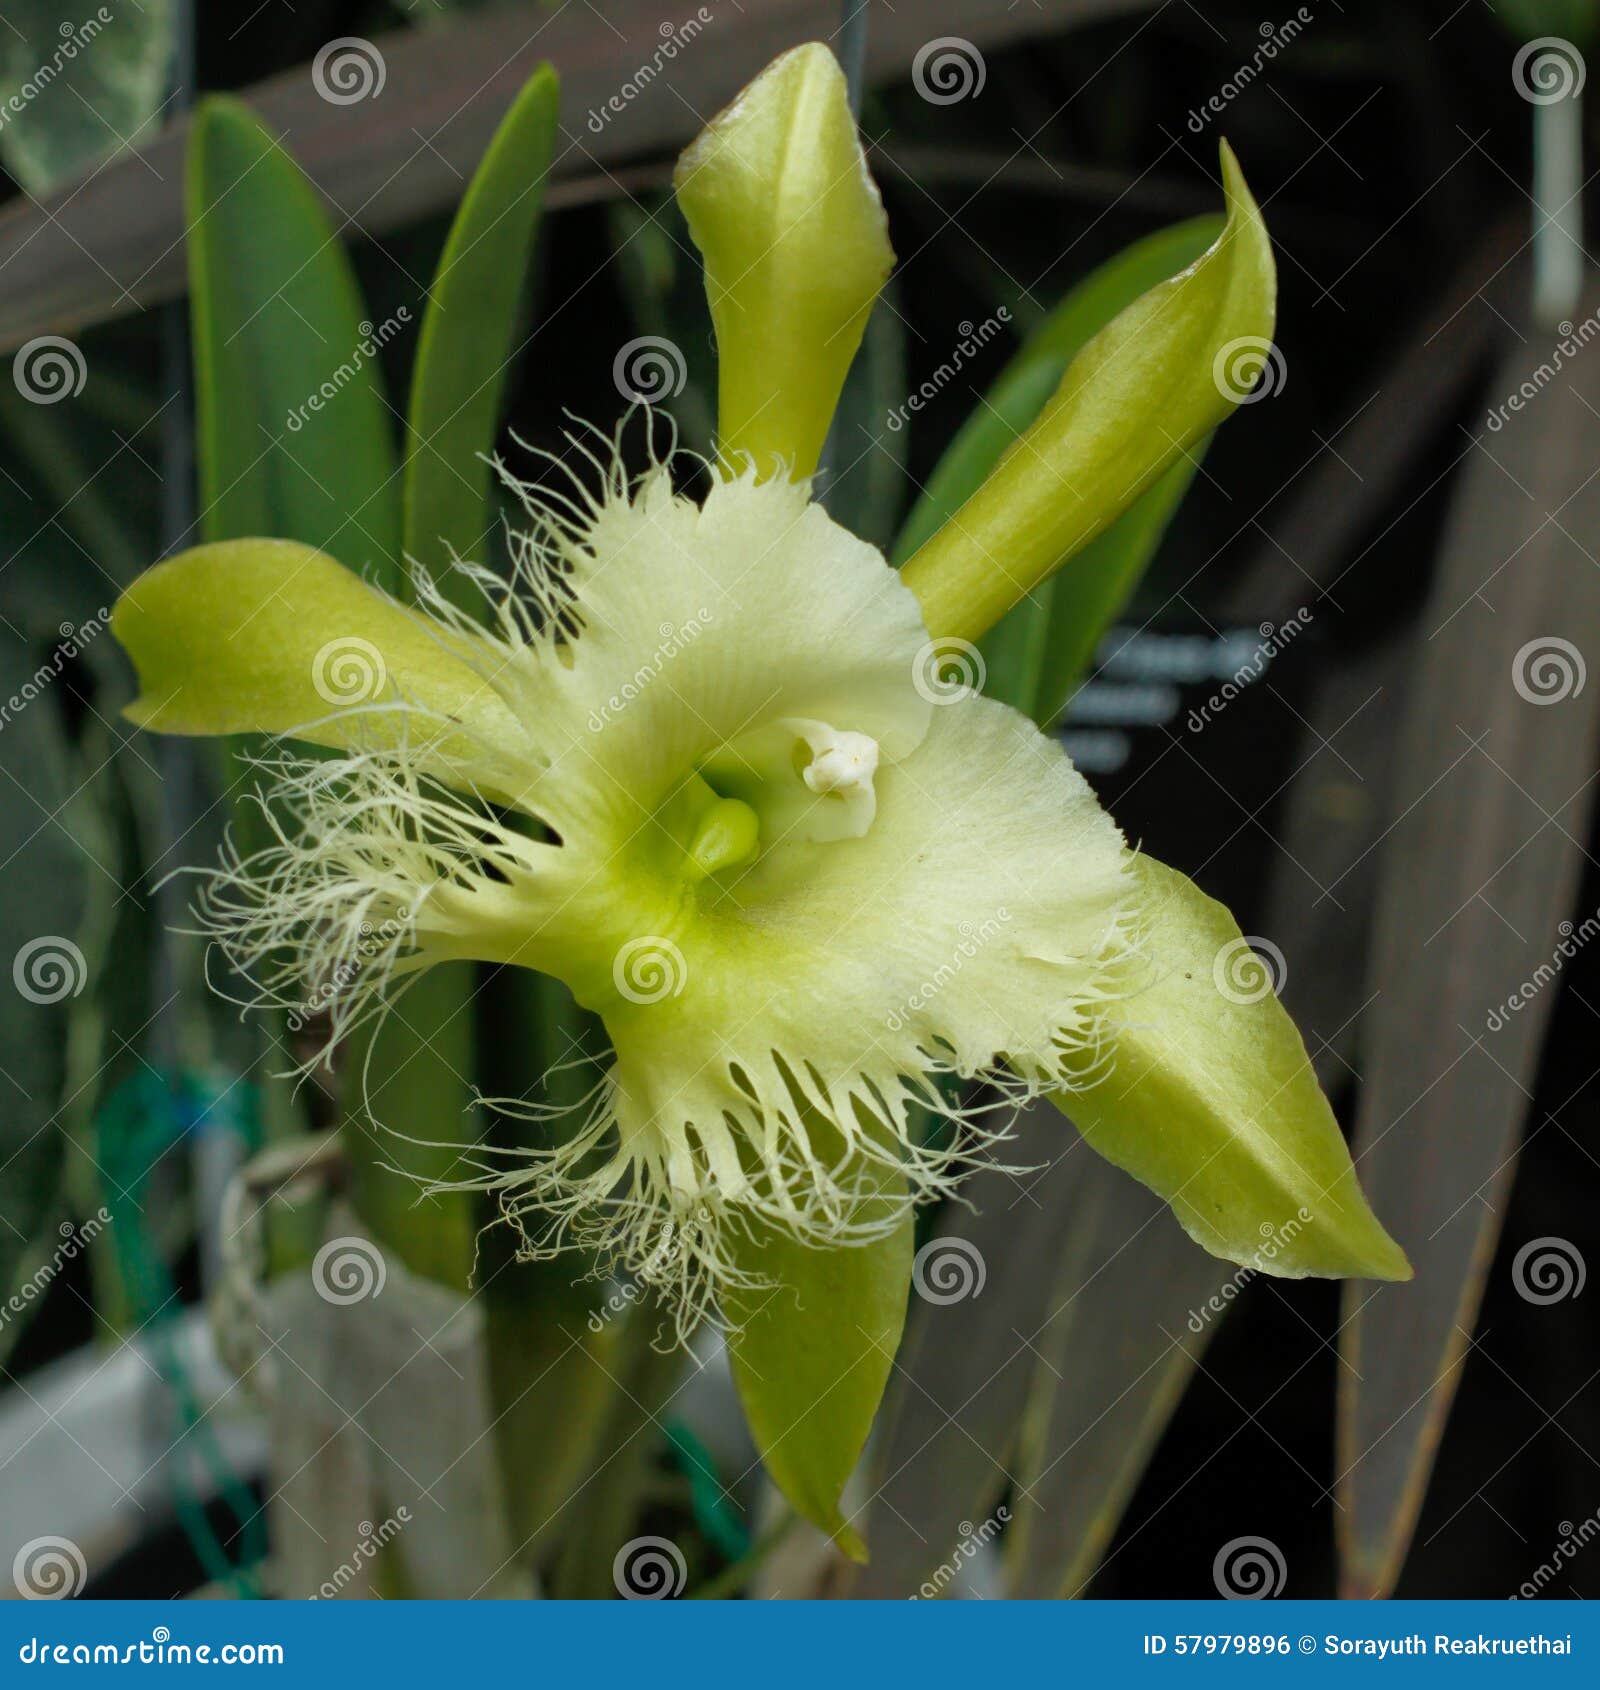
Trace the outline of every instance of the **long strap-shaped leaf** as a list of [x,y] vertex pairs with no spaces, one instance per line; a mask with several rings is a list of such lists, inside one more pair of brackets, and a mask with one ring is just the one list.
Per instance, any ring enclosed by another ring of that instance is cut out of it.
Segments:
[[555,73],[545,64],[518,95],[472,179],[447,239],[424,313],[409,405],[404,503],[405,556],[437,575],[446,570],[452,552],[480,561],[493,518],[489,453],[494,445],[534,239],[556,137],[559,92]]
[[[1600,690],[1585,669],[1600,659],[1600,579],[1591,554],[1600,523],[1600,488],[1587,444],[1600,398],[1600,363],[1577,357],[1532,401],[1482,432],[1469,459],[1421,628],[1377,907],[1378,942],[1356,1149],[1365,1180],[1418,1267],[1412,1286],[1350,1289],[1341,1381],[1340,1453],[1344,1576],[1350,1593],[1381,1594],[1393,1587],[1413,1530],[1491,1260],[1555,985],[1524,995],[1520,985],[1560,960],[1560,921],[1572,909],[1592,809]],[[1518,391],[1542,352],[1519,349],[1494,377],[1491,404]]]
[[[216,97],[197,108],[186,169],[201,531],[212,542],[269,534],[323,549],[392,591],[399,588],[400,484],[375,345],[351,264],[323,208],[296,165],[245,105]],[[423,1228],[407,1216],[411,1194],[378,1170],[384,1151],[367,1128],[352,1119],[347,1133],[360,1204],[384,1243],[399,1248],[412,1270],[464,1284],[472,1234],[464,1211]],[[421,1106],[405,1118],[421,1137],[435,1137],[437,1077],[462,1059],[429,1037],[430,1054],[389,1075],[394,1090],[374,1102]],[[257,837],[254,809],[244,802],[236,817],[247,839]],[[405,1010],[430,1035],[423,997]],[[459,1097],[450,1092],[446,1114],[459,1108]],[[413,1033],[407,1058],[424,1046]],[[425,981],[428,997],[443,988]]]
[[[408,409],[407,451],[396,495],[403,511],[402,557],[450,587],[453,555],[483,560],[482,545],[494,519],[486,457],[494,446],[506,373],[554,136],[557,88],[546,66],[520,94],[471,181],[452,226],[424,308]],[[430,971],[417,980],[382,1025],[351,1052],[347,1110],[352,1160],[364,1210],[387,1237],[405,1240],[409,1265],[464,1288],[472,1276],[477,1218],[471,1198],[458,1194],[437,1198],[421,1214],[411,1214],[414,1188],[381,1163],[391,1161],[414,1179],[446,1181],[461,1172],[454,1146],[470,1141],[478,1121],[472,1106],[477,1066],[472,969],[458,964]],[[396,1135],[375,1146],[359,1126],[367,1109]],[[543,1353],[543,1339],[501,1337],[500,1350]],[[396,590],[404,597],[411,589],[409,571],[400,568]]]
[[197,108],[187,163],[188,249],[192,293],[202,534],[208,542],[265,534],[303,542],[392,587],[399,582],[399,493],[392,436],[373,335],[353,272],[325,211],[296,165],[241,102],[214,96]]

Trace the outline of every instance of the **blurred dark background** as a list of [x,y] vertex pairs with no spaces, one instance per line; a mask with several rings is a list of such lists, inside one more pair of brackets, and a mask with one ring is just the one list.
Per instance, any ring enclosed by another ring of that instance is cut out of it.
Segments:
[[[1438,623],[1429,600],[1464,484],[1496,446],[1483,421],[1522,362],[1536,366],[1559,335],[1530,316],[1533,108],[1513,84],[1517,38],[1482,0],[1404,6],[1309,3],[1310,22],[1197,134],[1187,120],[1251,59],[1275,18],[1252,5],[1050,6],[989,49],[983,93],[952,108],[922,98],[906,66],[871,78],[862,117],[902,263],[894,286],[908,390],[934,373],[961,331],[1004,305],[1025,332],[1076,279],[1150,229],[1218,207],[1216,139],[1227,135],[1264,210],[1279,255],[1281,387],[1224,428],[1090,685],[1071,705],[1063,731],[1128,836],[1189,872],[1288,957],[1286,995],[1343,1117],[1353,1120],[1376,1017],[1403,1011],[1377,978],[1372,928],[1398,799],[1396,761]],[[1520,1294],[1512,1260],[1529,1239],[1566,1240],[1580,1264],[1600,1250],[1600,1156],[1593,1133],[1600,948],[1579,949],[1541,1000],[1550,1020],[1526,1075],[1515,1164],[1465,1128],[1455,1169],[1486,1215],[1481,1302],[1461,1275],[1433,1281],[1415,1331],[1458,1330],[1458,1383],[1397,1592],[1417,1596],[1509,1596],[1600,1503],[1600,1304],[1594,1287],[1542,1304]],[[1219,1544],[1262,1535],[1282,1550],[1293,1596],[1336,1589],[1336,1516],[1346,1507],[1335,1421],[1351,1306],[1339,1286],[1254,1280],[1219,1323],[1135,1485],[1089,1595],[1210,1597]],[[83,415],[30,408],[0,393],[0,614],[28,669],[185,529],[181,303],[72,328],[92,371]],[[564,326],[533,340],[515,380],[509,427],[534,446],[558,440],[565,410],[604,422],[616,411],[612,360],[628,333],[679,333],[691,368],[679,418],[690,438],[709,413],[707,329],[693,327],[697,281],[673,235],[666,197],[670,146],[596,168],[569,161],[570,198],[545,223],[532,310]],[[393,7],[298,2],[197,10],[195,85],[242,91],[304,64],[335,36],[379,36],[408,20]],[[117,717],[129,680],[109,637],[74,659],[40,705],[72,763],[60,799],[97,792],[99,824],[114,834],[149,797]],[[1017,342],[1008,333],[985,348],[896,441],[863,441],[855,475],[909,441],[905,480],[871,505],[886,536]],[[110,1341],[87,1261],[61,1274],[3,1362],[12,1392],[81,1346]],[[375,319],[409,301],[437,258],[450,206],[366,240],[355,217],[351,246]],[[191,1581],[184,1538],[160,1522],[89,1594],[162,1594]],[[1279,627],[1303,605],[1308,626],[1199,734],[1185,726],[1267,625]],[[103,999],[102,1051],[120,1075],[144,1061],[156,1008],[145,989]],[[1435,967],[1487,1012],[1527,976],[1417,950],[1411,978],[1424,991]],[[1570,837],[1571,920],[1600,907],[1594,836]],[[131,970],[151,918],[119,895],[99,920]],[[1009,9],[929,6],[928,36],[976,34]],[[180,1228],[166,1240],[178,1301],[197,1296],[200,1244]],[[1600,1550],[1563,1562],[1548,1594],[1600,1597]],[[734,89],[701,66],[690,94],[704,116]],[[28,200],[13,188],[0,253],[19,251]],[[1141,1277],[1166,1271],[1136,1247],[1121,1264],[1133,1310]],[[11,301],[4,320],[54,327],[49,300]],[[403,392],[413,336],[386,352],[390,393]],[[506,5],[532,40],[555,8]],[[449,29],[475,8],[444,6],[414,27]],[[1600,466],[1600,410],[1576,450]],[[1553,935],[1521,932],[1534,959],[1549,953]],[[1500,667],[1460,684],[1504,690]],[[1600,533],[1582,531],[1573,544],[1600,555]]]

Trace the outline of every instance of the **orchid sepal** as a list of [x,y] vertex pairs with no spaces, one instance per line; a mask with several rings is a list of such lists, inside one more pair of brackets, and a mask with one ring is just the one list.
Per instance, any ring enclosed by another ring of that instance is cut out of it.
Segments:
[[677,199],[702,254],[719,363],[718,453],[726,470],[750,460],[764,476],[781,472],[801,480],[814,473],[851,362],[894,259],[881,200],[867,166],[839,64],[828,47],[813,41],[781,55],[702,131],[680,159],[674,178]]

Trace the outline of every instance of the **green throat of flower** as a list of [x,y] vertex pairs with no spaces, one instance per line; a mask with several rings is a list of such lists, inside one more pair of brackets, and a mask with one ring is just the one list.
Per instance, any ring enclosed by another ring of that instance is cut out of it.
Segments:
[[689,880],[708,879],[747,867],[766,851],[865,836],[876,813],[875,779],[880,747],[872,737],[815,720],[783,718],[721,748],[677,788],[662,809],[661,826],[682,847],[681,873]]

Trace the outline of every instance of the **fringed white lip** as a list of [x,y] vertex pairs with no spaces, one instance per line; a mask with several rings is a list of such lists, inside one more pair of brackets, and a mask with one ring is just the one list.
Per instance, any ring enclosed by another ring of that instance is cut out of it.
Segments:
[[[1135,927],[1123,839],[1059,748],[1017,713],[976,696],[933,707],[914,684],[927,637],[914,601],[879,553],[835,525],[800,486],[746,476],[717,484],[701,507],[675,494],[660,465],[634,485],[610,462],[597,495],[527,498],[530,531],[517,539],[510,583],[463,564],[492,610],[487,631],[423,582],[424,605],[526,737],[526,756],[493,764],[497,812],[477,792],[482,770],[426,768],[404,738],[333,760],[273,763],[281,819],[266,850],[216,869],[200,904],[201,919],[270,1003],[325,1013],[338,1035],[385,1008],[397,983],[434,962],[464,958],[524,964],[558,975],[604,1019],[616,1055],[558,1147],[507,1154],[484,1149],[465,1187],[495,1192],[534,1255],[580,1242],[663,1288],[687,1325],[740,1275],[738,1242],[768,1224],[820,1245],[855,1243],[893,1227],[908,1205],[949,1189],[977,1153],[1004,1133],[1010,1115],[951,1104],[933,1077],[989,1078],[1006,1106],[1038,1090],[1067,1087],[1101,1045],[1105,1005],[1121,991]],[[504,1111],[547,1121],[543,1106],[498,1099]]]

